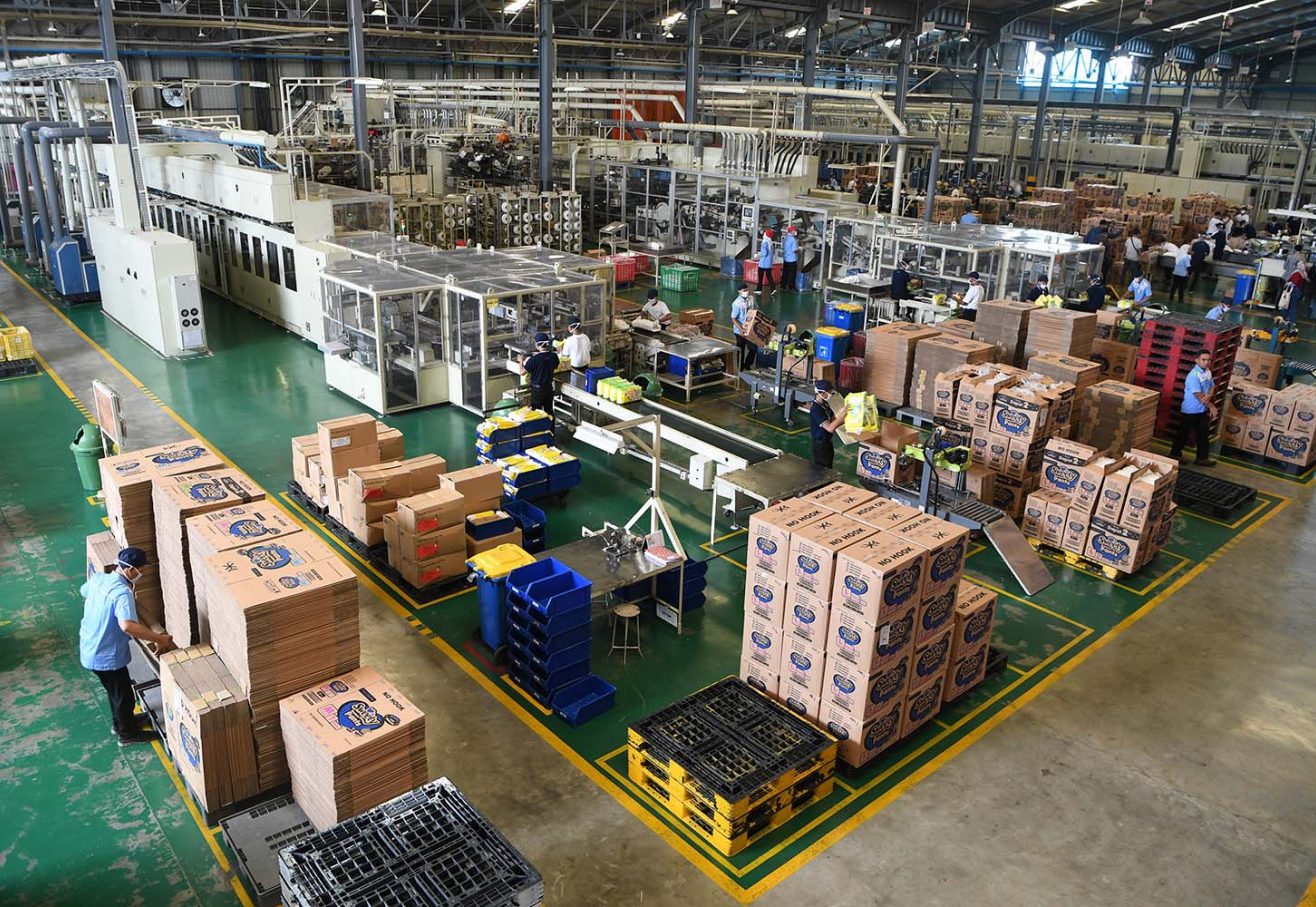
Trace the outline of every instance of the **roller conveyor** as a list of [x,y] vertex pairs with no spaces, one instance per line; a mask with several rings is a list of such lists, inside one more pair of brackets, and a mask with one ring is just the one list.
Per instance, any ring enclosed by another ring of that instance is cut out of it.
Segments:
[[739,437],[710,425],[706,422],[682,414],[670,408],[643,399],[625,407],[640,415],[659,415],[665,428],[670,424],[674,429],[742,459],[748,464],[765,461],[778,455],[778,451]]

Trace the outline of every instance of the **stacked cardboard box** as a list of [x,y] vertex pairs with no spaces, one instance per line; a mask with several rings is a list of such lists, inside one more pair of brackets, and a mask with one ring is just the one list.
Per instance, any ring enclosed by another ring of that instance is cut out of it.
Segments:
[[1005,299],[980,302],[974,333],[975,339],[993,345],[996,351],[994,360],[1011,365],[1019,365],[1025,344],[1030,317],[1035,307],[1031,302]]
[[1074,386],[1074,404],[1067,420],[1072,427],[1081,424],[1083,415],[1082,408],[1086,389],[1102,378],[1102,367],[1100,362],[1061,354],[1044,352],[1036,354],[1028,360],[1028,369],[1032,372],[1057,381],[1065,382]]
[[[330,492],[326,485],[319,455],[319,433],[292,438],[292,471],[294,480],[305,494],[319,506],[325,506]],[[379,453],[379,462],[384,463],[401,460],[404,456],[404,440],[401,431],[376,421],[376,434]]]
[[949,662],[944,689],[944,701],[952,701],[981,682],[985,675],[996,614],[997,594],[968,580],[961,580],[954,604],[950,638]]
[[424,714],[373,668],[363,666],[283,699],[278,706],[291,779],[293,798],[320,832],[379,804],[412,790],[429,780],[426,755]]
[[503,492],[504,477],[502,470],[494,463],[450,472],[440,478],[440,487],[462,496],[464,509],[463,516],[498,509]]
[[385,515],[383,521],[390,565],[412,586],[420,588],[464,575],[467,550],[465,527],[467,504],[463,495],[446,484],[437,489],[398,501],[395,513]]
[[912,480],[916,475],[916,460],[902,459],[906,445],[919,443],[921,436],[917,430],[892,419],[884,419],[878,431],[866,433],[860,436],[856,462],[856,474],[871,481],[902,485]]
[[[141,576],[134,584],[133,589],[139,621],[156,629],[163,629],[165,623],[158,564],[151,563],[141,569]],[[123,547],[109,530],[86,537],[87,578],[96,573],[110,573],[118,568],[118,553]]]
[[[970,210],[971,202],[969,198],[938,195],[934,197],[932,221],[941,224],[958,224],[961,216]],[[919,200],[917,207],[917,217],[923,219],[926,198]]]
[[1087,388],[1083,405],[1084,421],[1079,425],[1078,441],[1119,456],[1133,448],[1147,448],[1153,436],[1160,395],[1157,391],[1107,379]]
[[[911,403],[914,408],[928,412],[934,412],[937,392],[937,380],[940,375],[953,372],[958,367],[990,362],[995,354],[995,347],[988,343],[951,335],[942,334],[922,340],[915,348],[914,371],[910,387]],[[947,404],[953,406],[953,393],[947,398]]]
[[1096,330],[1096,314],[1064,309],[1042,308],[1037,310],[1030,316],[1023,355],[1026,362],[1039,352],[1050,352],[1085,359],[1089,359]]
[[204,810],[210,812],[250,799],[260,792],[253,740],[249,702],[236,680],[212,647],[202,645],[172,651],[160,657],[160,679],[166,738],[179,773]]
[[978,209],[981,221],[985,224],[1000,224],[1005,222],[1009,211],[1009,200],[1000,198],[984,197],[979,199]]
[[358,583],[354,574],[325,544],[308,532],[283,537],[268,545],[236,549],[211,556],[204,566],[213,647],[234,675],[250,702],[260,789],[264,792],[289,781],[279,720],[279,700],[359,667]]
[[1245,348],[1236,350],[1232,377],[1270,388],[1274,388],[1280,375],[1283,356],[1277,353],[1271,353]]
[[1077,190],[1072,188],[1052,187],[1039,187],[1034,190],[1032,200],[1054,202],[1066,205],[1072,205],[1077,195]]
[[191,517],[265,499],[265,492],[251,479],[237,469],[222,469],[217,471],[155,478],[153,494],[157,545],[166,629],[180,648],[201,642],[193,587],[192,564],[189,556],[186,520]]
[[1160,214],[1172,214],[1175,206],[1174,197],[1162,195],[1158,193],[1127,195],[1122,202],[1125,207],[1145,213]]
[[1059,439],[1049,442],[1045,454],[1041,489],[1028,497],[1021,525],[1024,534],[1052,547],[1072,552],[1093,562],[1132,574],[1151,560],[1168,537],[1175,509],[1172,499],[1179,466],[1175,461],[1136,449],[1123,456],[1108,456],[1089,446]]
[[900,322],[885,325],[865,331],[864,378],[864,390],[886,403],[902,406],[907,404],[917,345],[923,341],[940,335],[934,327],[916,325]]
[[1076,190],[1079,194],[1091,200],[1094,208],[1111,208],[1118,209],[1122,202],[1124,195],[1124,189],[1117,185],[1095,181],[1083,181],[1081,185],[1077,179],[1075,183]]
[[1186,196],[1180,200],[1180,224],[1187,235],[1194,236],[1205,233],[1214,214],[1232,207],[1233,203],[1221,196],[1211,193],[1194,193]]
[[1013,224],[1017,227],[1057,232],[1067,232],[1072,229],[1072,220],[1066,217],[1065,205],[1051,201],[1021,201],[1014,207]]
[[[1133,345],[1099,337],[1093,340],[1091,360],[1100,366],[1099,379],[1130,383],[1133,379],[1135,366],[1139,349]],[[1103,326],[1099,323],[1098,332]]]
[[209,608],[206,597],[209,584],[205,580],[204,564],[212,555],[235,549],[267,544],[276,539],[300,532],[300,527],[291,521],[282,510],[267,502],[259,501],[192,516],[185,520],[190,575],[193,579],[193,589],[199,641],[210,641]]
[[975,323],[964,319],[952,318],[938,322],[934,325],[940,332],[950,334],[969,339],[975,339]]
[[1316,389],[1309,385],[1294,384],[1282,390],[1276,390],[1257,384],[1237,380],[1230,385],[1221,431],[1222,445],[1296,467],[1305,467],[1314,461],[1313,449],[1316,445]]
[[343,525],[362,543],[372,547],[385,541],[383,520],[386,515],[395,511],[399,500],[436,489],[447,467],[443,457],[431,453],[399,461],[350,468],[346,476],[335,479],[337,500]]

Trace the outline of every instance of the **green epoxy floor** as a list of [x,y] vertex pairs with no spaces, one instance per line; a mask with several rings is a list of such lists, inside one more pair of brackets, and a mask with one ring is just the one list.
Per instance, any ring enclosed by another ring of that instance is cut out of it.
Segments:
[[[77,664],[69,642],[76,634],[83,537],[101,527],[101,512],[85,503],[63,448],[81,418],[48,375],[0,383],[0,398],[10,431],[0,436],[1,462],[23,464],[0,477],[5,562],[0,637],[8,673],[5,713],[24,716],[0,730],[5,778],[28,782],[32,791],[17,823],[7,819],[0,834],[0,892],[15,891],[12,903],[75,903],[94,892],[108,902],[167,903],[190,886],[198,903],[222,903],[234,899],[203,835],[193,826],[164,769],[149,749],[121,753],[108,736],[100,688]],[[1225,545],[1283,505],[1283,498],[1264,493],[1253,510],[1228,526],[1182,512],[1166,550],[1142,573],[1120,584],[1054,563],[1057,584],[1031,601],[1008,593],[1016,587],[994,552],[978,548],[969,561],[969,576],[1004,591],[995,643],[1007,652],[1012,666],[857,776],[847,777],[827,801],[730,861],[713,855],[623,780],[625,724],[738,668],[744,572],[736,562],[743,534],[722,539],[710,564],[708,605],[689,620],[690,633],[679,638],[649,615],[645,622],[645,657],[623,665],[607,658],[606,627],[595,626],[594,669],[618,686],[617,709],[577,730],[548,715],[501,680],[469,643],[477,615],[472,593],[430,604],[383,592],[445,651],[482,676],[501,702],[524,711],[544,735],[560,739],[579,767],[616,797],[627,800],[724,888],[752,898],[800,867],[802,854],[900,793],[902,784],[958,749],[1126,619],[1173,590]],[[187,362],[164,362],[104,317],[94,305],[68,311],[71,320],[170,407],[274,494],[288,481],[288,436],[310,432],[318,419],[360,411],[357,405],[324,386],[321,356],[312,347],[217,299],[208,299],[207,320],[214,356]],[[588,495],[576,491],[564,508],[549,507],[549,546],[579,537],[579,527],[629,518],[649,484],[648,467],[634,460],[606,461],[595,450],[575,448],[586,468]],[[451,406],[386,418],[406,434],[408,452],[438,451],[454,466],[473,464],[473,417]],[[738,396],[723,394],[690,410],[775,447],[807,455],[807,438],[745,417]],[[683,540],[693,553],[707,540],[707,497],[670,478],[663,487]],[[713,306],[724,319],[735,282],[704,273],[705,291],[679,299],[681,305]],[[773,315],[808,325],[817,319],[818,296],[787,294],[768,308]],[[853,473],[853,452],[840,451],[837,469]],[[93,854],[101,873],[82,872],[83,857]],[[125,379],[106,367],[112,384]]]

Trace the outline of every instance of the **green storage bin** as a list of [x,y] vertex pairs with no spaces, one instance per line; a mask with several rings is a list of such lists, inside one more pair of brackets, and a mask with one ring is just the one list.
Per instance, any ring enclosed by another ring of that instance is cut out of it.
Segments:
[[699,290],[700,278],[700,268],[692,266],[679,264],[663,265],[659,272],[659,278],[660,286],[664,289],[676,292],[691,292]]

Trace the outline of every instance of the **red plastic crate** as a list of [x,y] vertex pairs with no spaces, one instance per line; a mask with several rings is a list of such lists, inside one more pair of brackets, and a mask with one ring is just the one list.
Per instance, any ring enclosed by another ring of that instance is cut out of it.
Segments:
[[[745,260],[743,264],[743,275],[745,283],[753,287],[758,285],[759,281],[759,270],[757,260]],[[783,266],[779,263],[773,265],[772,273],[777,285],[780,285]]]
[[615,281],[618,285],[632,283],[636,280],[637,272],[637,257],[626,254],[617,254],[609,257],[609,261],[614,265]]

